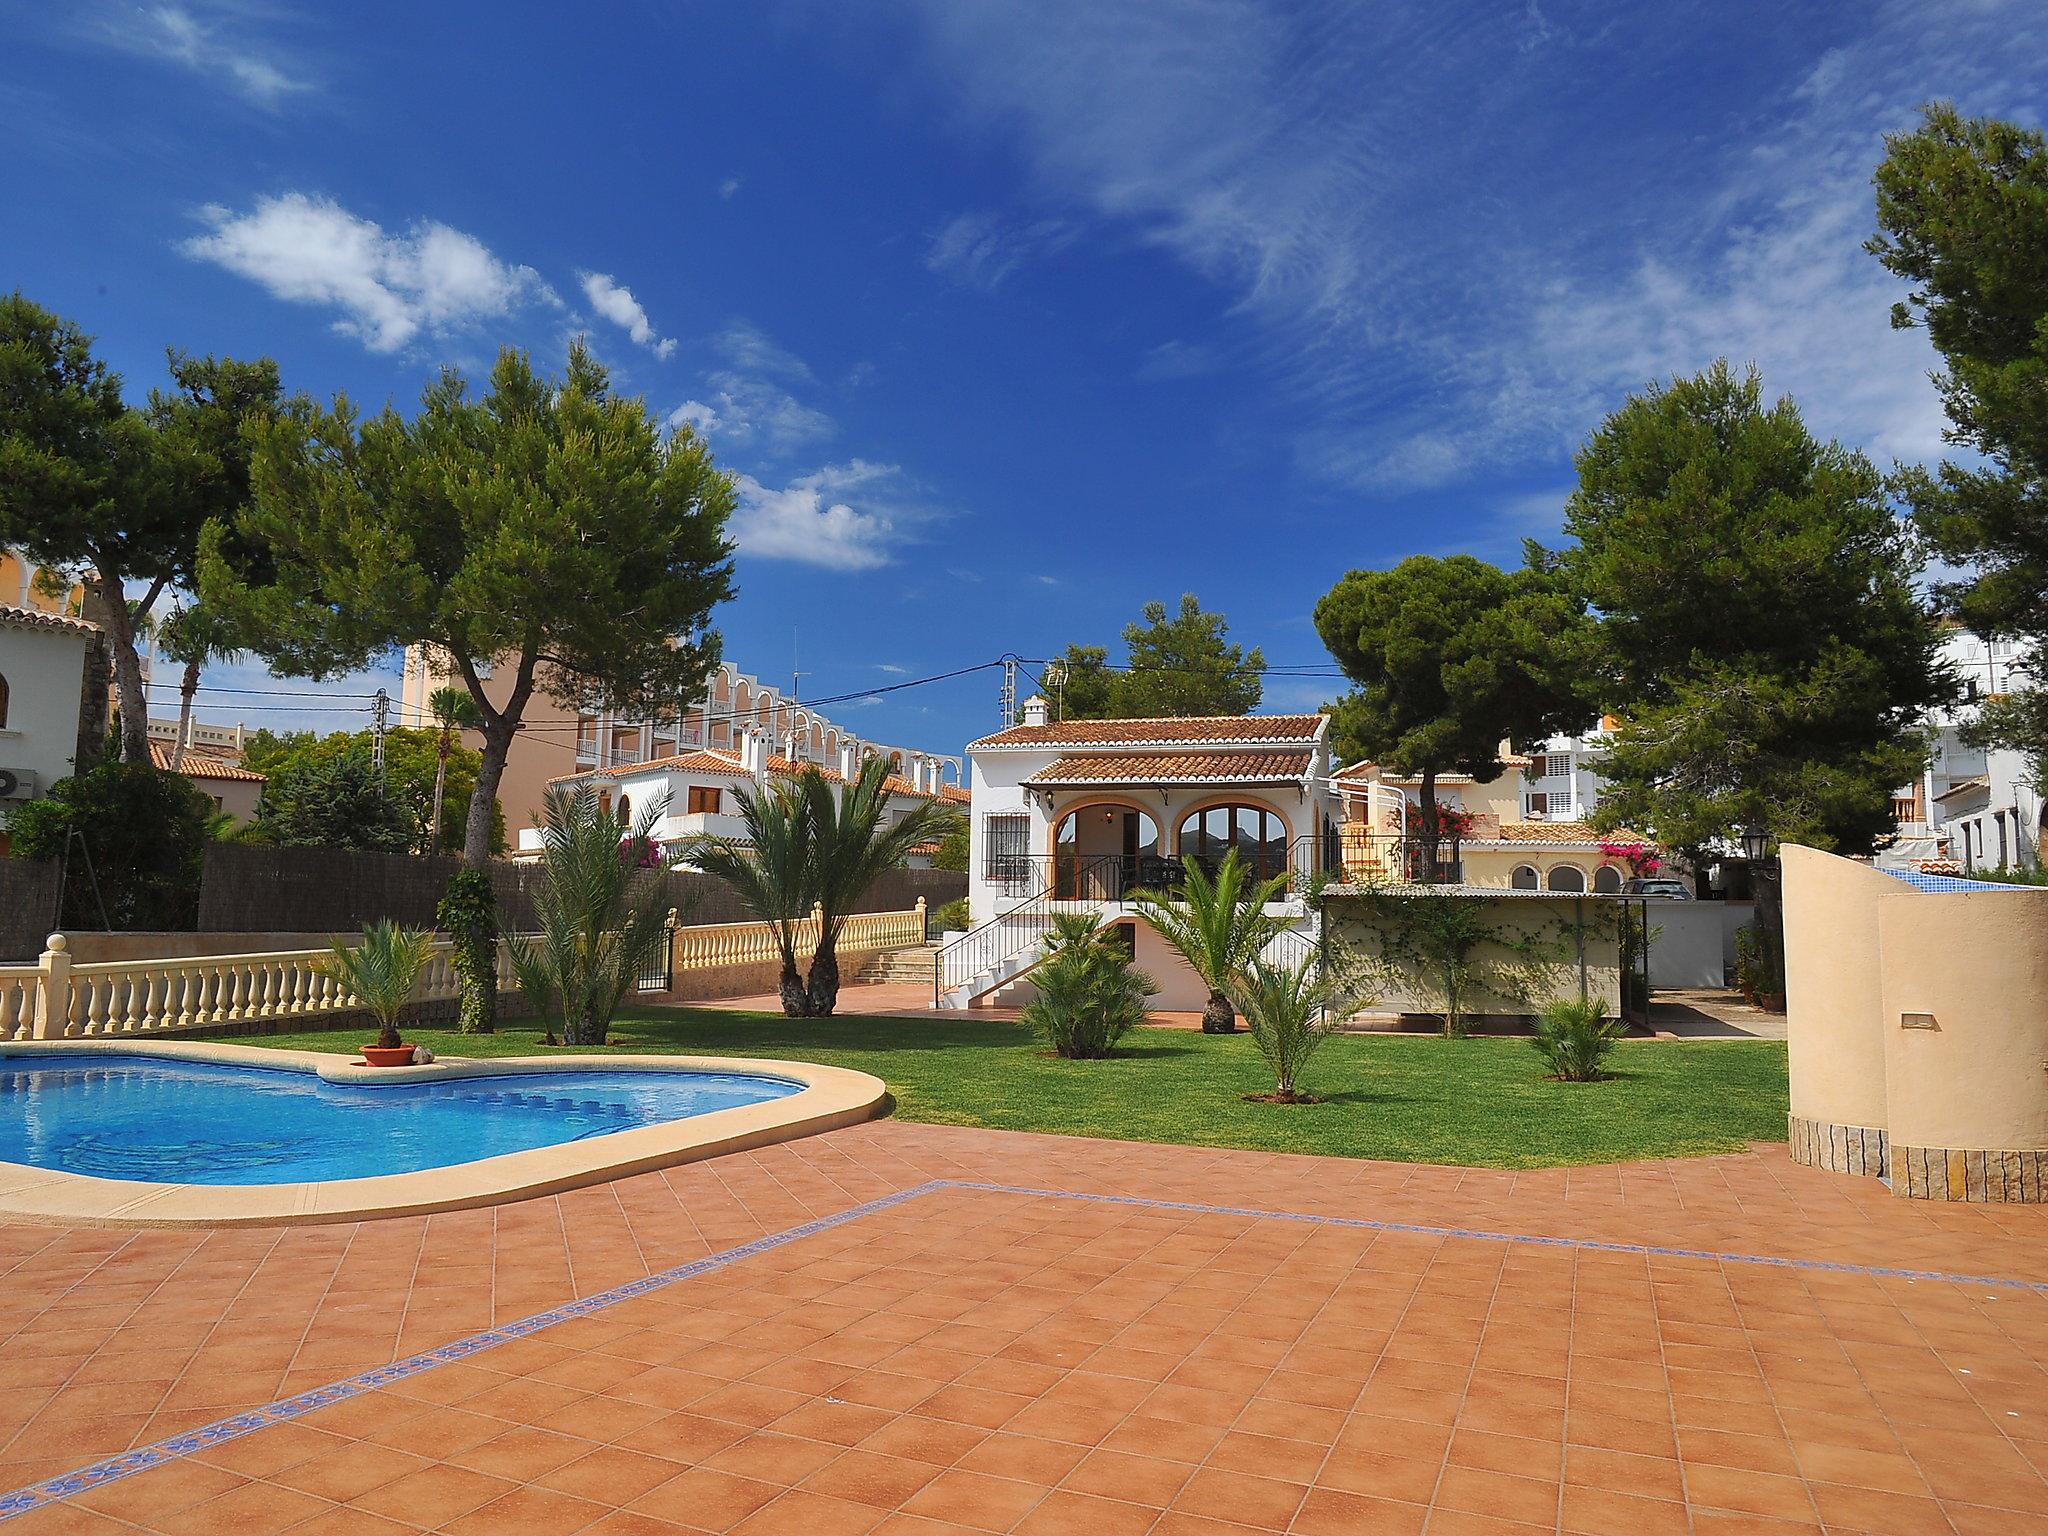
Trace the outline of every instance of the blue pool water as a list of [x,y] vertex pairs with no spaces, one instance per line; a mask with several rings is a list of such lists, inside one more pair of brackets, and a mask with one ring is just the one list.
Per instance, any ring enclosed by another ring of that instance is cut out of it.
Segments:
[[0,1057],[0,1160],[85,1175],[148,1182],[251,1185],[365,1177],[453,1165],[789,1096],[803,1085],[781,1077],[703,1072],[552,1072],[359,1087],[326,1083],[311,1073],[116,1055],[81,1058],[55,1054]]

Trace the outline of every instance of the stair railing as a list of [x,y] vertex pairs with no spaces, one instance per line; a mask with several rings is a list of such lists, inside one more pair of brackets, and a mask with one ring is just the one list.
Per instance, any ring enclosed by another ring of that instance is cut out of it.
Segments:
[[1028,870],[1034,893],[941,947],[934,969],[934,1006],[948,993],[989,971],[1041,940],[1067,902],[1122,902],[1128,883],[1127,861],[1120,856],[1029,855],[1009,857],[1005,866],[1020,873]]

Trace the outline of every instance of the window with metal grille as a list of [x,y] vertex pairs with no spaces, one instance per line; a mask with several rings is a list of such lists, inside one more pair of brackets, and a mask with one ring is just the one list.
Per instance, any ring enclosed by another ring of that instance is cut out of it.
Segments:
[[1004,813],[984,817],[984,879],[1013,881],[1027,877],[1029,858],[1030,817],[1026,814]]

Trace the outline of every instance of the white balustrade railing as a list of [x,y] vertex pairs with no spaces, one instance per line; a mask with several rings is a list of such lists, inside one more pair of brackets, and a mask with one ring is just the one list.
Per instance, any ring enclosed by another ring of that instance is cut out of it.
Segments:
[[[121,1037],[241,1023],[312,1018],[358,1010],[361,1003],[324,970],[325,948],[229,955],[73,962],[66,937],[54,934],[36,966],[0,966],[0,1040]],[[780,955],[772,927],[763,921],[672,927],[671,972],[773,961]],[[921,897],[913,910],[852,915],[843,923],[838,947],[846,954],[920,944],[925,939],[925,903]],[[413,1004],[454,1000],[459,987],[448,940],[437,940],[413,996]],[[508,943],[500,942],[496,968],[499,991],[515,988]],[[818,940],[816,913],[799,924],[799,941],[806,953]]]

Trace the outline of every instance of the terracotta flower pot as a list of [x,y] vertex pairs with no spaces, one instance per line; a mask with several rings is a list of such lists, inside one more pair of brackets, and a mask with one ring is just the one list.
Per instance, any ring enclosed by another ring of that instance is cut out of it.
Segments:
[[404,1066],[413,1064],[415,1047],[409,1043],[394,1047],[383,1047],[372,1044],[362,1047],[363,1058],[370,1066],[387,1067]]

